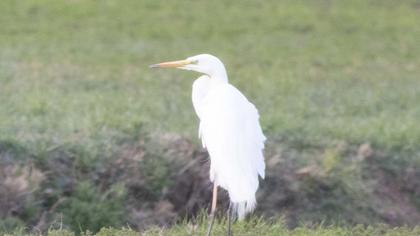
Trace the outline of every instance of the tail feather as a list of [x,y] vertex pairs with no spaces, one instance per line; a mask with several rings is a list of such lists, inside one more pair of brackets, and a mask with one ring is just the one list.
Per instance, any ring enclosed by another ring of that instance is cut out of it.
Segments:
[[242,202],[231,202],[233,209],[233,210],[236,214],[239,220],[243,220],[247,214],[251,212],[255,209],[256,205],[256,201],[255,198]]

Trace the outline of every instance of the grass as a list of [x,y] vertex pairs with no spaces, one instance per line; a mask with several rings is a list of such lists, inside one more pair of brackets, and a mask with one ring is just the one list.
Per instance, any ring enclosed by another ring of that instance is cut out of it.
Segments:
[[[360,225],[352,227],[328,227],[324,226],[300,227],[291,230],[286,227],[280,222],[269,222],[258,220],[252,220],[245,223],[243,222],[235,223],[232,228],[235,235],[248,236],[258,235],[265,236],[305,236],[309,235],[324,236],[362,236],[366,235],[373,236],[414,236],[420,233],[420,228],[397,227],[393,228],[384,226],[372,227],[365,227]],[[84,236],[160,236],[169,235],[173,236],[196,235],[205,235],[207,227],[205,222],[197,225],[183,223],[170,228],[154,228],[141,232],[137,232],[129,228],[115,229],[117,228],[102,228],[98,233],[94,234],[88,231],[82,234]],[[46,235],[51,236],[72,236],[77,235],[71,231],[61,229],[50,229]],[[218,222],[219,224],[214,225],[213,231],[213,235],[225,235],[227,227],[226,222]],[[39,236],[36,234],[24,234],[19,231],[5,235],[9,236]]]
[[37,149],[56,144],[80,143],[91,149],[111,145],[112,140],[141,123],[153,130],[164,132],[176,132],[195,139],[197,123],[191,106],[190,95],[192,79],[198,76],[187,72],[150,70],[146,65],[164,60],[182,58],[207,51],[222,58],[228,69],[231,82],[241,89],[260,109],[264,129],[268,136],[288,136],[315,141],[344,140],[356,143],[371,142],[382,147],[417,150],[420,139],[420,132],[417,122],[420,116],[418,105],[420,83],[418,79],[420,65],[417,22],[419,18],[415,1],[394,2],[390,1],[315,1],[309,4],[303,1],[231,2],[218,1],[206,3],[192,2],[163,4],[155,1],[129,1],[122,4],[116,1],[94,2],[71,1],[61,2],[45,1],[2,1],[0,52],[0,98],[3,104],[0,109],[0,139],[35,145]]
[[[86,203],[115,188],[115,196],[105,197],[94,206],[122,220],[125,192],[112,182],[92,188],[86,199],[73,181],[87,180],[81,185],[94,186],[104,177],[101,171],[113,162],[127,145],[173,133],[191,140],[198,150],[197,130],[198,123],[191,104],[191,84],[197,74],[173,70],[150,70],[147,65],[166,60],[178,59],[201,53],[211,53],[221,58],[226,65],[231,83],[240,89],[259,108],[263,130],[268,138],[267,160],[271,162],[281,155],[283,174],[316,163],[328,176],[290,183],[290,192],[305,192],[304,200],[312,201],[313,207],[295,213],[316,222],[337,217],[337,208],[345,198],[363,209],[358,211],[345,206],[347,220],[353,217],[357,223],[366,223],[375,218],[364,212],[382,206],[379,201],[362,204],[359,200],[371,192],[372,182],[380,182],[370,174],[378,168],[410,187],[402,190],[410,194],[419,208],[416,178],[420,164],[420,105],[420,45],[418,41],[420,16],[418,1],[369,0],[339,1],[318,0],[314,1],[183,1],[106,1],[2,0],[0,7],[0,164],[29,162],[48,176],[37,188],[29,189],[19,216],[14,216],[7,207],[0,215],[13,216],[7,225],[34,227],[42,211],[64,196],[67,200],[59,211],[83,217]],[[152,196],[159,196],[170,182],[166,178],[170,165],[147,161],[137,169],[153,190],[141,189]],[[373,147],[377,159],[367,168],[355,161],[358,146],[368,143]],[[146,141],[145,156],[159,160],[163,155],[159,142]],[[91,231],[110,224],[101,215],[90,227]],[[326,191],[324,202],[317,191],[326,186],[336,192]],[[64,221],[76,231],[78,222]],[[320,235],[329,235],[329,227],[318,231]],[[286,235],[299,235],[297,231],[287,231]],[[345,236],[351,229],[339,228]],[[54,213],[48,223],[60,217]],[[278,177],[273,167],[271,179]],[[55,190],[51,196],[45,193],[51,189]],[[167,232],[178,232],[176,226]],[[69,169],[60,169],[65,164]]]

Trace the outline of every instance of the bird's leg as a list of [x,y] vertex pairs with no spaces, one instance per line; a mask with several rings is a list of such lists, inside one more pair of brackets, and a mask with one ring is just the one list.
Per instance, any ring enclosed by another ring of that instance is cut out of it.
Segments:
[[227,236],[233,236],[231,228],[232,222],[232,204],[230,201],[229,207],[227,212],[228,228]]
[[209,218],[209,223],[207,233],[206,235],[209,236],[211,235],[211,233],[214,221],[216,208],[217,200],[217,187],[216,183],[214,183],[213,190],[212,203],[211,210]]

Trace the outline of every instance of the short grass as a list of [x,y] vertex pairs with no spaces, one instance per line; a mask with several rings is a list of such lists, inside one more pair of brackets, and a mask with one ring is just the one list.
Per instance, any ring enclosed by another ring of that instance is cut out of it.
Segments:
[[[73,174],[81,180],[100,168],[106,156],[110,158],[128,142],[138,142],[138,136],[146,132],[159,134],[176,133],[196,142],[198,122],[191,105],[191,84],[197,74],[172,70],[150,70],[147,65],[166,60],[178,59],[201,53],[210,53],[222,58],[227,68],[231,83],[238,87],[260,109],[262,128],[269,140],[268,150],[277,151],[285,145],[291,148],[293,166],[299,168],[315,161],[314,152],[326,157],[339,144],[349,144],[352,148],[368,142],[389,161],[384,161],[393,174],[411,166],[415,169],[420,163],[420,48],[419,39],[420,5],[418,1],[366,0],[342,1],[335,0],[229,1],[186,1],[126,0],[82,1],[28,0],[22,1],[2,0],[0,7],[0,157],[13,162],[20,158],[34,160],[40,169],[51,172],[43,165],[52,157],[75,158]],[[322,228],[317,231],[301,228],[290,231],[276,225],[265,225],[260,229],[269,235],[280,227],[284,235],[351,235],[352,229],[340,228]],[[33,227],[46,204],[50,208],[54,201],[34,197],[32,210],[20,216],[18,225],[26,224]],[[185,233],[185,226],[163,230],[164,234],[173,235]],[[410,235],[408,229],[389,229],[390,235]],[[243,225],[243,235],[255,235],[257,229]],[[310,219],[324,219],[325,210],[316,211]],[[93,188],[89,200],[102,195],[102,189]],[[122,214],[119,200],[115,206],[118,219]],[[108,220],[101,218],[101,223],[94,223],[95,230]],[[109,209],[100,206],[109,203],[106,199],[98,204],[99,209]],[[150,231],[150,235],[160,235],[158,229]],[[57,187],[67,179],[59,177]],[[83,212],[90,210],[82,205],[79,209]],[[337,208],[327,208],[336,213]]]
[[[232,228],[234,235],[247,236],[320,236],[417,236],[420,232],[420,228],[397,227],[393,228],[384,226],[372,227],[365,227],[360,225],[352,227],[317,226],[307,227],[299,227],[292,230],[288,229],[282,223],[276,222],[269,223],[258,220],[254,220],[250,222],[243,222],[235,223]],[[203,223],[198,225],[188,224],[182,224],[176,225],[170,228],[155,228],[140,232],[127,228],[118,229],[114,228],[102,228],[99,232],[95,234],[88,231],[80,235],[85,236],[165,236],[206,235],[207,225]],[[61,229],[50,229],[46,235],[51,236],[75,236],[75,232]],[[226,235],[227,231],[227,227],[226,222],[220,222],[213,227],[212,235]],[[26,234],[22,231],[17,231],[4,236],[40,236],[37,234]]]
[[420,141],[420,128],[417,123],[420,118],[420,81],[419,6],[417,1],[263,1],[207,1],[168,2],[154,1],[68,1],[36,0],[20,1],[5,0],[0,2],[0,84],[0,140],[15,141],[25,146],[35,146],[37,150],[55,145],[82,144],[92,150],[110,145],[114,139],[141,124],[155,131],[180,133],[191,138],[196,138],[197,121],[190,102],[191,83],[196,74],[171,70],[158,71],[149,69],[147,65],[164,60],[176,59],[206,52],[219,56],[226,64],[231,82],[243,91],[259,108],[265,133],[269,136],[285,136],[315,141],[344,140],[357,143],[370,142],[386,148],[418,149]]

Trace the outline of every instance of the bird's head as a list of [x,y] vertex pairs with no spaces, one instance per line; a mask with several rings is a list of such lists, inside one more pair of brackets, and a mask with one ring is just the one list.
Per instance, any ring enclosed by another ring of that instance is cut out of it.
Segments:
[[174,61],[166,62],[155,64],[150,66],[150,68],[175,68],[194,71],[205,74],[213,78],[227,79],[226,71],[224,65],[221,60],[214,56],[209,54],[201,54],[194,56],[186,58],[188,59]]

